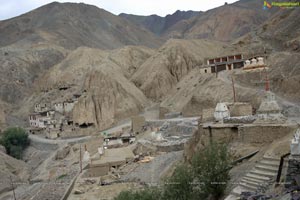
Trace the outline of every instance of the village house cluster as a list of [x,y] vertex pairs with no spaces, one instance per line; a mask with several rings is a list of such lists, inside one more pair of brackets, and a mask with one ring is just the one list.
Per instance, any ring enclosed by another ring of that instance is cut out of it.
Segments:
[[30,124],[29,132],[33,134],[45,134],[46,137],[52,139],[63,136],[62,134],[67,135],[68,132],[74,132],[77,127],[73,123],[71,113],[74,107],[77,102],[77,98],[73,98],[65,101],[60,102],[48,103],[41,103],[35,104],[33,113],[29,114],[29,126]]

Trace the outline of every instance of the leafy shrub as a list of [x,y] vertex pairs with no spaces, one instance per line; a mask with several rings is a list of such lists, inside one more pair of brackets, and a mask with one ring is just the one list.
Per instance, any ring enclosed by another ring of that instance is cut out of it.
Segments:
[[206,148],[202,151],[197,152],[193,157],[192,162],[192,167],[194,176],[196,180],[199,184],[199,187],[195,189],[199,197],[206,198],[210,196],[213,199],[217,199],[221,197],[224,193],[229,179],[230,178],[229,173],[230,166],[231,160],[226,146],[221,144],[216,144],[212,143],[211,145]]
[[193,175],[190,166],[186,165],[181,165],[177,166],[173,174],[170,178],[165,181],[165,186],[163,195],[163,199],[168,200],[168,199],[181,200],[187,200],[192,198],[193,194],[193,189],[192,185],[193,179]]
[[157,200],[161,199],[161,194],[158,188],[146,188],[146,189],[139,191],[124,191],[119,194],[114,200]]
[[0,145],[1,144],[5,147],[8,154],[15,158],[20,159],[22,158],[23,150],[29,145],[29,141],[28,136],[25,131],[24,129],[16,127],[6,129],[3,133],[3,135],[0,141]]

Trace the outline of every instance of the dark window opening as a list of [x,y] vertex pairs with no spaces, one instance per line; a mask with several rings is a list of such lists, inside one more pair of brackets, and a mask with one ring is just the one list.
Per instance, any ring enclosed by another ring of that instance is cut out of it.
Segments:
[[79,127],[82,128],[86,128],[90,127],[94,125],[93,123],[82,123],[84,124],[80,124]]

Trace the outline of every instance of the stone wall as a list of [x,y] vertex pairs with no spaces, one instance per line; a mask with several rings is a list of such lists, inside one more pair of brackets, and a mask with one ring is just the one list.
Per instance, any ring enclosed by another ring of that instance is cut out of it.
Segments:
[[202,122],[214,121],[215,120],[214,117],[214,113],[215,109],[214,108],[211,108],[207,109],[203,109],[202,112]]
[[163,107],[159,107],[159,119],[164,119],[165,118],[165,114],[169,113],[170,112],[168,108]]
[[107,175],[110,169],[109,166],[109,164],[105,164],[107,165],[93,166],[86,170],[86,171],[83,176],[84,177],[98,177],[102,176]]
[[230,111],[230,115],[231,117],[246,116],[252,115],[252,105],[249,103],[232,103],[234,104],[229,104],[228,107]]
[[165,119],[167,119],[178,118],[182,116],[182,113],[180,112],[169,112],[171,113],[166,113],[165,115]]
[[135,116],[131,118],[131,120],[132,126],[131,126],[133,133],[140,132],[141,132],[143,128],[145,125],[145,117],[143,116]]
[[296,185],[298,181],[298,185],[300,182],[300,157],[298,157],[290,156],[290,158],[288,162],[288,167],[286,177],[285,183],[285,187],[289,188],[288,187]]
[[[265,145],[266,143],[270,144],[275,140],[283,137],[294,132],[297,128],[296,125],[271,125],[273,124],[266,125],[248,124],[250,125],[230,124],[212,124],[208,125],[198,124],[198,130],[187,143],[184,148],[185,149],[184,154],[185,160],[189,161],[196,151],[200,150],[206,146],[212,141],[220,143],[224,143],[241,142],[247,144],[253,144],[261,146]],[[211,135],[209,129],[209,125],[211,128]]]
[[210,135],[208,126],[204,127],[200,126],[199,128],[200,132],[207,141],[211,138],[214,141],[222,143],[226,143],[238,141],[240,142],[256,144],[261,144],[270,143],[277,139],[281,138],[291,133],[295,130],[296,126],[292,125],[255,125],[251,124],[247,125],[231,124],[233,125],[227,124],[220,124],[216,125],[211,125],[211,137]]
[[208,127],[202,128],[201,133],[202,131],[203,136],[204,144],[208,144],[209,140],[212,139],[212,141],[220,143],[228,143],[239,140],[238,127],[236,126],[229,126],[225,127],[211,127],[211,135]]
[[253,124],[249,125],[239,126],[239,133],[241,137],[241,141],[243,142],[261,144],[266,143],[270,143],[277,139],[281,138],[289,134],[294,132],[297,127],[294,125],[273,125],[269,124],[263,125],[258,125]]

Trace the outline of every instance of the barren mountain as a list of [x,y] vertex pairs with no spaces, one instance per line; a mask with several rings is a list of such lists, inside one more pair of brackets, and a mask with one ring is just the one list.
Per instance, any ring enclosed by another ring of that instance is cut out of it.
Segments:
[[119,15],[138,25],[140,25],[153,32],[167,39],[169,38],[192,39],[211,39],[221,41],[229,41],[242,36],[254,30],[276,12],[276,8],[266,11],[262,9],[263,5],[263,1],[251,0],[243,0],[232,4],[228,4],[205,12],[191,12],[193,11],[184,12],[178,11],[171,15],[167,15],[165,18],[154,15],[148,16],[139,16],[123,14]]
[[160,44],[160,39],[156,37],[151,33],[139,27],[124,19],[114,15],[98,7],[84,4],[62,3],[53,2],[23,15],[4,21],[0,21],[0,46],[6,46],[17,42],[20,44],[36,43],[45,42],[58,45],[68,49],[73,49],[80,46],[84,46],[95,47],[103,49],[110,49],[120,47],[126,45],[143,45],[153,47],[158,47]]
[[180,21],[189,19],[200,14],[202,12],[190,11],[183,11],[177,10],[176,12],[170,15],[164,16],[166,17],[161,17],[157,15],[143,16],[128,14],[123,13],[119,15],[123,18],[127,19],[132,22],[139,26],[141,26],[154,33],[158,35],[162,35],[163,34],[171,27]]
[[188,38],[199,39],[204,38],[215,39],[221,41],[229,41],[233,39],[237,38],[251,31],[255,30],[255,28],[261,24],[271,16],[272,12],[262,10],[263,2],[254,0],[250,0],[248,1],[240,1],[236,3],[222,6],[208,11],[198,16],[192,18],[188,20],[179,22],[169,29],[164,35],[165,37],[180,38]]
[[282,9],[277,12],[268,20],[262,24],[255,30],[236,40],[232,43],[246,49],[250,47],[255,49],[265,47],[270,51],[280,51],[284,50],[293,51],[299,52],[300,48],[300,28],[299,24],[297,20],[300,16],[300,12],[296,9]]

